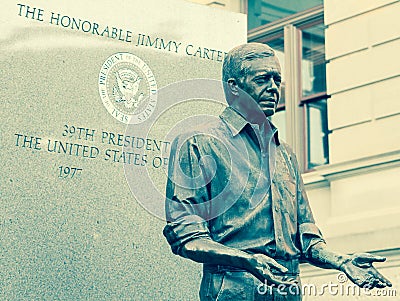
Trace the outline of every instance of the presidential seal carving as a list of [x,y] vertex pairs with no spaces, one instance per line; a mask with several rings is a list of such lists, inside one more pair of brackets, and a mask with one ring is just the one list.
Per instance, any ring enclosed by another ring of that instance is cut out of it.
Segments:
[[123,123],[127,123],[138,124],[148,119],[155,109],[157,102],[157,84],[153,73],[149,66],[140,58],[130,53],[123,52],[116,53],[107,58],[100,70],[98,83],[100,96],[105,107],[112,116]]

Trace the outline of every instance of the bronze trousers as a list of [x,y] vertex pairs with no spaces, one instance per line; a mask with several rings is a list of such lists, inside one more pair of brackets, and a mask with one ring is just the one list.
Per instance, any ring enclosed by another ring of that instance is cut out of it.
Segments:
[[216,266],[210,267],[204,265],[202,280],[199,293],[201,301],[247,301],[302,301],[301,290],[301,285],[298,272],[278,275],[276,276],[284,280],[294,280],[298,283],[288,287],[264,284],[247,271],[228,267]]

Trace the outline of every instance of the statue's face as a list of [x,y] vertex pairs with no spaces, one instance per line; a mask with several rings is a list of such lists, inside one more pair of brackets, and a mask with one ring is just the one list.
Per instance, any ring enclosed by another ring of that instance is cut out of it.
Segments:
[[247,68],[247,73],[240,81],[240,88],[249,94],[256,102],[266,116],[270,116],[274,114],[280,98],[281,88],[281,68],[278,60],[275,56],[271,56],[243,62],[242,68]]

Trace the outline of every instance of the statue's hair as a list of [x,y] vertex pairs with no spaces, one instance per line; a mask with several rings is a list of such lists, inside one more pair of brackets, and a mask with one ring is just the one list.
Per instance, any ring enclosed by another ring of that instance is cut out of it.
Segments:
[[229,51],[225,57],[223,64],[222,73],[222,78],[223,82],[227,82],[231,78],[239,80],[247,74],[247,68],[243,67],[243,61],[249,61],[254,60],[259,58],[275,56],[274,50],[269,46],[265,44],[259,43],[247,43],[238,46]]

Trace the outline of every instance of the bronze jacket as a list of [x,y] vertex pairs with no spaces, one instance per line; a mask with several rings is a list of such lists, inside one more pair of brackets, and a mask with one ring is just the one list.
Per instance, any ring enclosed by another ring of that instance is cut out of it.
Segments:
[[269,139],[262,135],[259,128],[249,123],[236,111],[229,107],[224,110],[217,122],[207,124],[178,137],[172,143],[165,202],[167,222],[163,232],[174,253],[179,255],[183,245],[189,241],[201,237],[208,238],[230,247],[253,253],[262,253],[278,259],[295,259],[307,254],[310,247],[323,239],[321,234],[314,221],[295,156],[287,144],[280,142],[276,128],[270,123],[271,134]]

